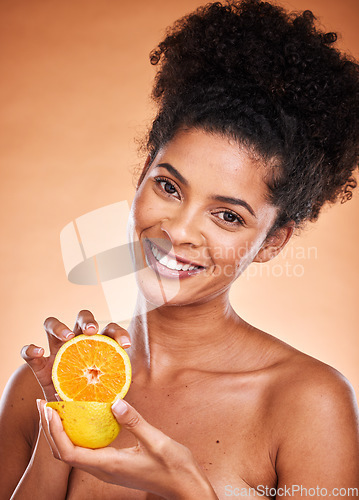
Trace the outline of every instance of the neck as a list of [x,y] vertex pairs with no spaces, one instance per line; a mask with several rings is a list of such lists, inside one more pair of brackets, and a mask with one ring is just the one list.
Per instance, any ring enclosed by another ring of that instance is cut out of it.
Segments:
[[206,303],[183,306],[173,306],[165,305],[134,317],[129,329],[132,340],[131,355],[134,374],[145,371],[147,377],[152,378],[176,376],[181,371],[194,369],[213,370],[223,368],[223,362],[227,363],[234,343],[238,343],[244,335],[244,321],[240,319],[229,304],[228,295],[224,295]]

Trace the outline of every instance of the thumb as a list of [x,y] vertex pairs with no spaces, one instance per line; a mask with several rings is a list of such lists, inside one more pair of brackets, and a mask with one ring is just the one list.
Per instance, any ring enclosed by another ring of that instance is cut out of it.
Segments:
[[162,432],[151,425],[128,403],[122,399],[118,399],[112,406],[112,411],[118,423],[130,432],[146,447],[151,447],[155,441],[164,435]]

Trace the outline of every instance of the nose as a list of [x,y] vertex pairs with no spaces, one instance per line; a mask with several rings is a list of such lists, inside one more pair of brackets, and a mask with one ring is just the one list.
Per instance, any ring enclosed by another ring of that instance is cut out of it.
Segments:
[[180,209],[174,213],[168,214],[166,218],[161,221],[161,230],[167,234],[173,246],[187,245],[193,247],[198,247],[204,244],[205,238],[201,231],[203,224],[199,215],[190,210]]

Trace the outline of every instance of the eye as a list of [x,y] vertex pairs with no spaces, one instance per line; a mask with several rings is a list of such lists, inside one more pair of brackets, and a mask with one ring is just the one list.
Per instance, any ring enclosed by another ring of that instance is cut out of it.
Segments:
[[176,186],[172,181],[167,178],[159,177],[154,178],[156,184],[163,193],[171,197],[179,198],[180,196],[178,190]]
[[220,222],[233,227],[238,226],[244,226],[245,224],[244,219],[234,212],[227,210],[221,210],[223,211],[219,211],[214,214],[215,215],[220,219]]

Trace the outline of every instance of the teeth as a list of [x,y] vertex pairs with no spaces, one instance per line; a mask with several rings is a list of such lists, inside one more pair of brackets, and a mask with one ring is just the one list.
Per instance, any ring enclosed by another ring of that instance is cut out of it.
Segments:
[[169,268],[173,270],[178,268],[177,262],[176,261],[172,259],[168,259],[167,266]]
[[156,247],[153,247],[151,246],[152,251],[155,257],[157,258],[158,254],[158,251]]
[[174,259],[169,258],[167,255],[163,255],[158,249],[158,248],[151,244],[150,243],[151,250],[157,261],[166,267],[173,270],[184,271],[190,270],[194,270],[199,268],[199,266],[195,266],[188,264],[182,264],[178,262]]
[[167,266],[168,260],[167,256],[165,255],[163,256],[159,259],[159,261],[162,265]]

